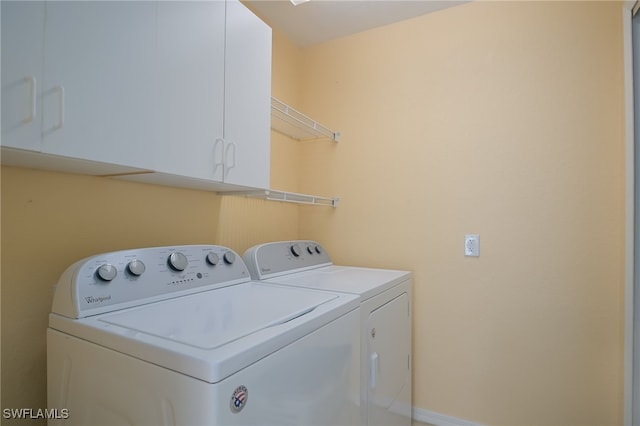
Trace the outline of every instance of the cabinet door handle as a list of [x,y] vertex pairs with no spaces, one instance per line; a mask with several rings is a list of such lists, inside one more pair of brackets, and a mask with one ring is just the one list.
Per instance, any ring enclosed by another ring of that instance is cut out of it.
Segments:
[[25,82],[29,85],[30,93],[30,108],[29,115],[22,121],[26,124],[31,122],[35,119],[36,115],[37,90],[37,84],[36,80],[34,76],[25,76]]
[[379,357],[376,351],[370,355],[370,388],[373,389],[376,387],[377,376],[378,368],[378,363]]
[[[214,166],[213,171],[215,172],[218,168],[219,167],[224,165],[224,155],[223,157],[224,149],[224,140],[220,138],[217,138],[214,143],[214,150],[213,154],[214,158]],[[217,154],[217,150],[219,145],[220,147],[220,156],[218,157]],[[220,161],[215,161],[218,159],[216,158],[220,158]]]
[[[229,142],[225,150],[225,158],[226,172],[227,174],[230,170],[236,166],[236,146],[235,142]],[[232,155],[232,162],[231,164],[227,163],[227,160],[229,156],[229,152],[231,149]]]
[[55,88],[56,92],[57,90],[59,103],[58,122],[55,127],[56,130],[63,128],[65,121],[65,90],[63,86],[56,86]]

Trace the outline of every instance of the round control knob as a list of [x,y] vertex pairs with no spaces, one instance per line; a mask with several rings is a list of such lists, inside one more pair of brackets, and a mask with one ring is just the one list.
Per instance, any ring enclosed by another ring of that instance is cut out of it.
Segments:
[[138,276],[142,275],[145,272],[146,268],[145,264],[140,260],[136,259],[131,261],[130,261],[127,266],[128,271],[133,275]]
[[234,263],[236,259],[235,253],[228,251],[223,255],[223,259],[225,263],[230,265]]
[[302,253],[302,251],[299,245],[297,244],[295,244],[290,247],[291,254],[292,253],[295,257],[299,257]]
[[206,256],[206,262],[212,266],[216,266],[219,262],[219,257],[216,253],[212,252],[209,252]]
[[113,280],[117,275],[117,270],[113,265],[109,264],[102,264],[97,270],[97,275],[101,280],[106,281],[108,282]]
[[315,250],[317,254],[321,254],[322,253],[322,249],[321,246],[317,245],[315,245]]
[[172,252],[168,259],[169,266],[173,269],[177,271],[181,271],[185,270],[188,265],[188,260],[186,256],[180,252]]
[[307,251],[310,255],[314,255],[315,253],[315,252],[314,248],[310,245],[308,246],[307,247]]

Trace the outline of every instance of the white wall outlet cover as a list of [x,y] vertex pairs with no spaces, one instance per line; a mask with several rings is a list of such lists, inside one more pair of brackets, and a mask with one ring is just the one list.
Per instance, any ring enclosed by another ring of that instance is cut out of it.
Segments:
[[465,234],[465,256],[479,257],[479,234]]

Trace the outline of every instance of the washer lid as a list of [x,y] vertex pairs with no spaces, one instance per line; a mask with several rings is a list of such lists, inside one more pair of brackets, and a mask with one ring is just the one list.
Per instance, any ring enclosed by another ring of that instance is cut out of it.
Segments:
[[320,305],[337,298],[337,295],[315,292],[291,292],[282,287],[234,286],[222,289],[144,306],[134,310],[102,316],[99,321],[103,322],[201,349],[215,349],[264,329],[285,323],[312,311]]
[[332,265],[320,268],[273,278],[263,281],[277,284],[355,294],[359,295],[365,300],[382,292],[410,278],[412,272],[406,271],[356,267]]

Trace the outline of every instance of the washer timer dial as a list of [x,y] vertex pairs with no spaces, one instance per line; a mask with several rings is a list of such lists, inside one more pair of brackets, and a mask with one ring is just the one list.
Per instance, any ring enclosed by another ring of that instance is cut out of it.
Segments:
[[170,267],[176,271],[183,271],[187,268],[188,264],[188,259],[183,253],[179,252],[172,252],[168,259],[168,263]]

